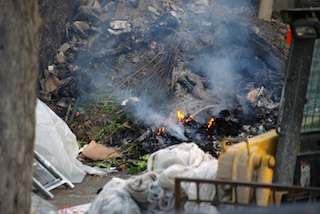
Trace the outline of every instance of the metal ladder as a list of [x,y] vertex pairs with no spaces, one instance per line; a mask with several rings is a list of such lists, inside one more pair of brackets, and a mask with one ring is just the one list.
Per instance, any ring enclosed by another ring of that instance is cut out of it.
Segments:
[[[34,168],[33,185],[36,189],[48,199],[51,199],[55,196],[49,191],[59,186],[63,185],[67,188],[71,188],[70,189],[74,188],[74,185],[66,178],[53,166],[43,157],[38,153],[39,152],[34,151],[34,157],[35,159],[34,164]],[[49,183],[44,184],[40,183],[40,179],[35,178],[35,174],[45,177],[42,179],[48,182]]]

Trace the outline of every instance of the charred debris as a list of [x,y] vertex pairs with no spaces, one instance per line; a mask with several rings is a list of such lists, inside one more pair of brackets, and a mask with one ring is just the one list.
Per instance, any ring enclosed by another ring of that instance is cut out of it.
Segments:
[[[54,59],[40,75],[39,98],[46,102],[57,114],[67,122],[80,141],[89,142],[95,139],[108,146],[122,149],[124,155],[129,158],[141,156],[180,142],[195,142],[203,149],[217,157],[221,149],[221,138],[226,137],[245,138],[275,127],[281,91],[284,65],[287,48],[285,41],[286,26],[274,18],[270,23],[256,19],[257,7],[255,1],[240,1],[239,6],[228,5],[229,1],[201,0],[176,1],[172,0],[151,1],[141,0],[85,0],[78,8],[73,22],[66,25],[65,43],[61,44]],[[107,131],[105,127],[116,123],[120,124]]]

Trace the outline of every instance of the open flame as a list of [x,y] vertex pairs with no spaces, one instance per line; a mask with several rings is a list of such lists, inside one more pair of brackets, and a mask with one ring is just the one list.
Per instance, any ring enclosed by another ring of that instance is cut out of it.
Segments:
[[211,118],[208,123],[208,125],[206,130],[207,132],[212,125],[214,121],[214,117],[211,117]]
[[192,121],[193,120],[194,120],[193,116],[191,115],[186,119],[186,123],[188,123]]
[[158,136],[162,135],[160,134],[163,133],[165,128],[163,127],[161,128],[159,128],[157,135]]
[[180,110],[177,110],[177,115],[180,123],[184,118],[185,116],[182,114]]

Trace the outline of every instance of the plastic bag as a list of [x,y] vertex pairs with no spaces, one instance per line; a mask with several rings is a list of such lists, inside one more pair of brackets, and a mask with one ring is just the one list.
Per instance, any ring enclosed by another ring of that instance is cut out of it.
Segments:
[[57,212],[58,211],[56,207],[44,199],[37,195],[33,193],[32,192],[31,199],[31,209],[30,214],[56,214]]

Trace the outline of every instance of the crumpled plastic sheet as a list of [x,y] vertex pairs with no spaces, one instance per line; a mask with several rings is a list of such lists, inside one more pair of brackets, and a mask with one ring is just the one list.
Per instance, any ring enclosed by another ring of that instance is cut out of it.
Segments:
[[[127,180],[121,180],[120,191],[126,191],[134,201],[138,203],[141,208],[141,213],[174,213],[175,196],[174,195],[174,181],[175,177],[215,179],[219,162],[210,155],[205,153],[194,143],[182,143],[158,151],[150,155],[148,162],[148,167],[149,171],[144,174],[136,176]],[[184,213],[219,213],[216,208],[208,203],[202,203],[198,205],[193,202],[186,202],[184,205]],[[108,194],[114,194],[115,190],[106,188],[110,185],[116,187],[113,183],[117,181],[114,177],[103,189],[110,192],[105,196],[99,194],[92,205],[92,209],[97,209],[97,206],[112,206],[112,204],[107,204],[105,197],[110,197]],[[215,192],[215,186],[208,184],[200,184],[200,199],[214,200]],[[190,199],[196,199],[196,185],[193,183],[182,183],[182,189],[185,195]],[[105,199],[104,203],[100,202]]]
[[164,188],[159,185],[159,182],[155,181],[150,185],[148,199],[149,205],[147,209],[148,213],[154,213],[165,212],[165,213],[173,210],[175,202],[174,204],[175,199],[174,196],[174,192],[173,190]]
[[45,104],[41,100],[37,99],[36,112],[36,130],[34,148],[37,152],[53,165],[56,169],[70,181],[73,183],[81,183],[86,173],[100,175],[105,174],[112,171],[112,170],[96,168],[84,165],[77,159],[78,154],[79,150],[78,143],[75,136],[70,129],[66,123],[59,117]]
[[138,202],[141,206],[146,207],[147,207],[148,201],[149,189],[150,185],[158,179],[158,175],[156,173],[152,172],[148,172],[144,174],[143,175],[135,176],[131,178],[126,181],[125,189],[127,190],[134,200]]
[[[185,173],[183,177],[200,179],[198,178],[207,179],[216,179],[217,177],[218,164],[218,160],[214,159],[210,161],[206,161],[202,163],[196,168]],[[184,211],[192,213],[201,211],[207,213],[218,213],[217,209],[208,203],[202,203],[198,206],[195,202],[187,202],[184,206]],[[200,192],[199,198],[202,200],[209,200],[213,201],[216,191],[214,184],[199,184],[199,194]],[[196,187],[196,183],[182,183],[181,185],[184,192],[187,195],[188,199],[196,199],[197,194]]]
[[53,205],[44,199],[37,195],[33,193],[32,192],[31,201],[31,207],[30,214],[55,214],[59,211]]
[[140,214],[141,210],[137,203],[134,201],[128,191],[125,189],[126,181],[122,179],[115,177],[105,185],[102,190],[97,196],[92,203],[86,214],[107,214],[105,213],[112,214],[125,213],[136,214]]
[[158,151],[151,154],[148,160],[148,165],[147,167],[148,171],[154,171],[160,174],[164,170],[174,165],[179,165],[191,167],[197,167],[202,161],[211,160],[213,157],[202,150],[194,143],[180,143],[182,144],[177,144]]

